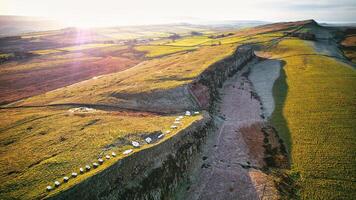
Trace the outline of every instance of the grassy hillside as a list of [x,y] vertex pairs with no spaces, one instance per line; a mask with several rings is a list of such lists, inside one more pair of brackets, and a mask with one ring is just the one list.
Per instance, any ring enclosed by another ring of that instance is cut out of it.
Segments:
[[196,49],[196,47],[184,47],[164,45],[142,45],[136,47],[136,50],[146,52],[145,55],[145,56],[150,58],[163,56],[175,53],[182,52],[191,51]]
[[[77,51],[89,49],[94,49],[104,47],[116,46],[113,44],[112,44],[94,43],[92,44],[88,44],[78,45],[63,47],[64,48],[50,49],[39,50],[31,51],[31,53],[33,53],[42,55],[46,54],[62,52],[69,51]],[[119,45],[115,45],[119,47],[119,48],[123,48],[123,47]]]
[[188,37],[177,40],[173,42],[169,43],[170,45],[179,46],[194,46],[205,43],[206,42],[212,40],[205,36],[190,36],[192,37]]
[[[79,173],[79,168],[97,161],[98,158],[109,155],[114,151],[118,156],[98,168],[69,181],[54,192],[58,192],[104,169],[123,157],[122,152],[127,149],[132,148],[131,141],[139,141],[146,148],[154,144],[145,144],[144,139],[149,136],[154,138],[169,129],[177,116],[163,116],[146,113],[97,110],[85,113],[79,112],[70,113],[70,108],[60,107],[62,108],[30,108],[1,110],[0,117],[3,121],[0,125],[0,199],[12,199],[16,198],[31,199],[40,196],[47,195],[46,186],[53,185],[55,180],[62,182],[64,175],[69,177],[73,171]],[[166,138],[187,126],[194,121],[201,118],[201,116],[185,117],[180,127],[164,137]]]
[[122,72],[109,74],[96,79],[92,79],[46,93],[45,94],[32,97],[16,104],[19,105],[38,105],[58,103],[71,103],[108,104],[113,105],[119,103],[120,99],[111,96],[113,93],[122,94],[134,94],[156,90],[160,90],[174,88],[190,82],[209,66],[219,60],[232,54],[236,48],[236,45],[223,45],[219,46],[208,46],[202,47],[194,51],[185,53],[180,53],[164,57],[143,62],[136,66]]
[[278,128],[279,133],[289,146],[292,165],[292,170],[300,173],[301,199],[353,199],[356,195],[355,147],[356,117],[356,71],[349,66],[339,61],[329,57],[304,54],[315,54],[314,49],[301,40],[289,39],[281,42],[270,52],[274,58],[283,59],[286,63],[280,76],[274,88],[274,95],[276,99],[276,109],[272,117],[272,122]]
[[[119,96],[127,94],[138,94],[144,92],[150,92],[156,90],[163,90],[170,89],[181,86],[190,82],[212,64],[232,54],[236,49],[240,45],[251,43],[266,42],[282,36],[281,31],[288,27],[282,26],[272,29],[267,27],[263,33],[264,28],[258,27],[257,34],[241,35],[240,30],[234,34],[227,37],[217,38],[209,38],[205,35],[201,36],[188,36],[173,42],[163,43],[160,45],[136,45],[135,49],[140,51],[146,53],[146,57],[155,58],[141,63],[133,68],[124,71],[103,76],[98,79],[85,81],[38,96],[32,97],[16,104],[18,105],[36,105],[66,103],[74,103],[105,104],[116,105],[120,103],[121,99],[113,97],[113,94],[120,94]],[[184,44],[189,42],[191,45]]]
[[120,45],[92,44],[94,45],[85,45],[71,46],[66,48],[38,50],[34,52],[42,55],[32,57],[25,60],[15,60],[2,64],[0,70],[0,85],[5,87],[0,87],[0,104],[8,103],[14,101],[31,96],[39,94],[79,82],[93,77],[116,72],[124,70],[138,64],[142,59],[142,54],[133,49]]
[[[68,110],[72,107],[57,106],[47,107],[25,107],[1,109],[0,116],[0,200],[6,197],[31,199],[47,195],[45,188],[56,180],[61,180],[63,176],[69,176],[71,172],[78,172],[79,168],[96,161],[98,157],[114,151],[118,153],[117,158],[105,161],[104,166],[84,174],[55,190],[55,193],[72,186],[76,183],[104,169],[122,157],[122,151],[129,148],[132,140],[143,142],[144,137],[156,131],[166,131],[179,113],[172,115],[162,115],[139,112],[126,112],[114,110],[110,105],[116,106],[131,96],[138,96],[155,91],[173,89],[189,83],[214,63],[232,54],[238,46],[248,43],[266,41],[280,37],[282,30],[294,28],[306,22],[263,26],[252,29],[236,31],[231,35],[218,38],[208,37],[219,33],[206,33],[201,36],[188,36],[189,31],[197,30],[193,27],[169,27],[159,34],[144,28],[132,38],[141,39],[151,34],[159,37],[175,30],[184,37],[173,42],[164,38],[154,38],[155,46],[149,41],[138,42],[126,41],[127,45],[119,44],[109,44],[97,42],[107,39],[111,33],[112,38],[128,37],[131,32],[138,31],[134,28],[127,28],[117,36],[114,34],[120,32],[116,28],[101,30],[96,33],[92,31],[81,31],[69,29],[52,32],[29,34],[19,43],[14,42],[15,46],[23,43],[25,49],[40,55],[27,59],[7,62],[1,65],[0,76],[0,100],[5,102],[30,97],[8,105],[26,106],[68,103],[95,104],[106,104],[105,109],[86,113],[73,113]],[[200,115],[184,119],[183,124],[178,130],[172,131],[172,135],[202,117]],[[83,37],[79,41],[91,41],[91,44],[78,45],[75,37],[80,33]],[[284,54],[284,47],[275,53]],[[59,40],[60,45],[47,42]],[[171,99],[172,102],[180,103],[178,99]],[[146,144],[143,148],[150,147]],[[155,30],[161,30],[159,26]]]

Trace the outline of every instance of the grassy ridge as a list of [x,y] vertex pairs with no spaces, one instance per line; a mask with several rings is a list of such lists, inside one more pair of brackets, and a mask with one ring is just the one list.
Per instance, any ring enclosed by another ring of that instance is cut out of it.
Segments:
[[275,85],[274,94],[277,105],[272,120],[283,138],[289,146],[292,163],[292,170],[300,172],[301,177],[299,181],[302,187],[301,194],[302,199],[352,199],[356,194],[356,186],[355,155],[356,141],[355,137],[356,129],[356,89],[356,71],[345,64],[331,58],[322,56],[304,56],[300,54],[312,54],[316,52],[302,40],[284,40],[271,53],[287,62],[284,67],[285,79],[282,75]]
[[31,53],[39,54],[40,55],[44,55],[54,53],[59,53],[65,51],[69,51],[67,52],[74,51],[79,51],[88,49],[92,49],[108,47],[114,46],[115,47],[122,47],[122,45],[107,44],[99,43],[93,44],[84,44],[71,46],[60,48],[50,49],[46,49],[31,51]]
[[149,45],[145,46],[143,45],[135,48],[136,50],[146,52],[145,56],[150,58],[168,55],[169,54],[177,53],[178,52],[195,50],[197,48],[193,47],[185,47],[162,45]]
[[212,40],[206,36],[191,36],[193,37],[188,37],[177,40],[173,42],[169,43],[170,45],[179,46],[198,46],[196,45],[202,44],[206,42]]
[[[166,116],[154,115],[147,113],[135,113],[111,111],[112,112],[97,110],[91,113],[70,113],[68,109],[42,108],[25,108],[23,109],[17,109],[1,110],[0,118],[3,119],[0,128],[0,199],[11,199],[15,198],[32,199],[46,194],[45,189],[47,185],[52,185],[55,180],[62,181],[63,176],[69,176],[73,172],[79,173],[79,168],[97,161],[97,158],[109,154],[114,151],[118,154],[116,161],[122,157],[122,151],[132,147],[130,144],[133,139],[144,145],[144,138],[150,133],[157,131],[162,131],[169,130],[171,125],[177,116]],[[114,163],[114,159],[93,172],[84,174],[64,185],[56,192],[69,187],[77,182],[86,178]],[[183,119],[183,126],[175,130],[170,134],[173,134],[192,123],[194,121],[201,118],[201,116],[194,116]]]
[[121,72],[103,76],[95,80],[92,79],[52,91],[45,94],[32,97],[18,103],[18,105],[23,105],[59,103],[93,103],[116,104],[119,100],[111,96],[112,92],[119,93],[134,93],[149,92],[153,90],[163,90],[177,87],[190,82],[212,64],[232,54],[236,50],[236,45],[204,46],[192,52],[184,53],[179,53],[164,57],[143,62],[136,66]]
[[[49,185],[74,171],[78,172],[78,168],[95,161],[98,157],[114,150],[118,152],[129,148],[128,142],[132,140],[142,141],[142,133],[162,130],[166,130],[172,123],[176,116],[163,116],[137,112],[131,113],[112,111],[97,111],[93,113],[70,113],[67,108],[62,107],[57,109],[53,108],[32,108],[2,109],[0,113],[0,200],[6,197],[31,199],[46,195],[45,187]],[[87,103],[116,105],[125,100],[113,97],[112,93],[120,93],[124,98],[126,94],[135,94],[175,88],[188,83],[198,76],[212,64],[232,54],[238,45],[252,41],[261,41],[269,40],[279,35],[260,34],[274,29],[273,27],[261,28],[254,32],[251,28],[247,37],[242,33],[227,37],[212,39],[206,35],[183,38],[172,43],[165,38],[161,46],[148,49],[144,45],[136,48],[143,48],[139,51],[149,51],[148,56],[159,56],[161,57],[145,61],[127,70],[96,77],[54,90],[18,102],[17,105],[35,105],[65,103]],[[66,50],[81,51],[46,55],[51,52],[50,46],[43,49],[45,54],[36,58],[29,63],[10,63],[0,69],[0,74],[10,74],[15,72],[31,70],[49,69],[53,74],[60,74],[54,71],[71,60],[79,61],[69,65],[79,67],[72,70],[64,70],[65,74],[75,74],[83,71],[84,67],[91,69],[96,66],[102,71],[101,67],[116,66],[126,60],[115,60],[114,56],[121,56],[135,59],[136,52],[131,47],[117,45],[109,46],[97,47],[80,49],[74,48]],[[96,173],[118,160],[111,159],[105,162],[104,166],[78,177],[53,192],[59,192]],[[42,38],[72,44],[78,31],[64,33],[60,33]],[[202,116],[195,116],[184,121],[183,129]],[[91,38],[89,33],[84,33],[90,41],[102,38],[98,36]],[[112,30],[106,33],[114,37],[116,30]],[[121,34],[116,37],[133,37],[129,32],[127,36]],[[155,33],[141,33],[146,36]],[[88,65],[89,60],[96,65]],[[43,77],[35,79],[37,83]],[[55,82],[59,81],[55,78],[51,78]],[[172,44],[179,45],[172,48]],[[197,49],[193,51],[186,51],[190,49]],[[35,75],[32,70],[30,76]],[[72,80],[79,80],[76,76]],[[103,60],[99,57],[108,57]],[[113,148],[107,151],[107,147]]]
[[[116,104],[120,103],[120,99],[112,97],[112,93],[129,94],[135,94],[157,90],[162,90],[174,88],[189,83],[212,64],[232,54],[239,45],[251,42],[259,42],[268,41],[281,35],[277,32],[245,37],[239,36],[232,36],[215,39],[211,39],[206,36],[196,36],[184,38],[175,42],[186,46],[171,46],[175,43],[168,43],[165,45],[142,45],[134,47],[137,50],[147,52],[145,56],[152,57],[160,57],[143,62],[136,66],[125,71],[104,76],[96,80],[90,80],[72,85],[68,87],[49,92],[45,94],[33,97],[19,103],[18,105],[37,105],[55,103],[87,103]],[[190,47],[183,43],[190,42]],[[221,45],[210,45],[216,44],[220,41]],[[209,39],[208,43],[205,42]],[[81,94],[80,96],[75,94]]]

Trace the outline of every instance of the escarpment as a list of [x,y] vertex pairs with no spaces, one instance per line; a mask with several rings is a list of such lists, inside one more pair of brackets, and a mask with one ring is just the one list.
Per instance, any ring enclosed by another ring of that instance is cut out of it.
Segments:
[[211,66],[206,70],[189,85],[190,90],[198,104],[204,109],[207,109],[213,106],[215,101],[219,98],[218,88],[222,87],[225,80],[234,75],[237,71],[241,70],[244,66],[249,61],[255,56],[254,52],[252,48],[248,46],[240,46],[234,53],[234,54],[216,63]]
[[48,198],[49,199],[109,199],[166,199],[172,196],[179,182],[183,181],[186,174],[186,170],[196,157],[195,157],[200,150],[201,146],[205,139],[207,132],[210,127],[210,115],[204,111],[202,119],[195,122],[187,128],[183,130],[171,137],[166,139],[161,143],[150,148],[144,149],[120,160],[116,163],[99,173],[56,195]]
[[239,70],[250,60],[255,56],[251,47],[246,45],[238,47],[235,52],[231,55],[211,65],[190,83],[175,88],[134,94],[113,94],[112,96],[121,100],[119,104],[120,107],[150,111],[158,111],[165,113],[171,113],[197,109],[208,109],[211,104],[212,106],[215,99],[216,101],[217,90],[229,76],[231,76]]
[[[180,131],[171,137],[167,138],[161,143],[146,149],[144,149],[120,160],[116,163],[99,173],[94,175],[72,187],[53,196],[47,197],[50,199],[168,199],[174,196],[181,183],[186,181],[189,173],[189,169],[195,161],[199,159],[202,146],[205,142],[208,133],[211,133],[214,126],[209,113],[203,110],[203,119],[199,120],[195,122],[187,128]],[[212,65],[206,70],[190,84],[168,91],[159,91],[162,95],[157,95],[157,93],[147,94],[147,98],[141,98],[137,96],[136,105],[132,104],[132,106],[137,106],[143,102],[148,109],[157,109],[159,107],[166,112],[171,112],[188,109],[209,109],[213,107],[218,98],[218,89],[228,77],[230,77],[242,68],[248,61],[254,57],[253,50],[246,46],[237,49],[234,54]],[[185,97],[180,104],[179,96]],[[190,103],[185,104],[184,99],[189,99]],[[156,97],[150,100],[149,96]],[[167,106],[167,110],[163,109]]]

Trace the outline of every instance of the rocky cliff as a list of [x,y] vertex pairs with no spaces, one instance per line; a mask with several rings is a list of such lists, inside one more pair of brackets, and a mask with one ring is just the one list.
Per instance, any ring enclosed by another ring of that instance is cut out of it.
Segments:
[[[207,137],[208,129],[213,128],[210,115],[204,111],[204,118],[194,123],[186,129],[169,138],[163,142],[153,147],[138,152],[119,161],[115,164],[69,189],[49,198],[52,199],[128,199],[170,199],[175,193],[179,184],[186,180],[190,166],[197,158],[201,150],[201,147]],[[149,105],[148,109],[155,109],[159,105],[161,109],[168,106],[166,112],[171,112],[177,110],[184,110],[189,108],[202,109],[206,109],[211,108],[219,97],[217,90],[229,76],[231,76],[244,66],[254,55],[253,50],[247,46],[238,48],[234,54],[218,62],[211,66],[189,85],[166,92],[154,98],[155,103],[148,97],[140,100],[136,102],[136,106],[140,106],[140,102]],[[177,104],[180,101],[179,96],[184,96],[183,104]],[[164,105],[170,99],[178,105],[171,103]],[[184,99],[191,103],[184,104]]]
[[214,100],[214,96],[217,87],[221,87],[223,82],[230,76],[235,73],[244,66],[244,64],[254,57],[253,49],[248,46],[241,46],[230,56],[213,64],[206,69],[203,73],[190,83],[182,86],[166,90],[157,90],[146,93],[130,94],[112,94],[113,97],[120,99],[119,103],[120,107],[138,110],[150,111],[154,112],[158,110],[163,113],[172,113],[190,110],[207,109]]
[[91,177],[69,189],[49,198],[57,200],[67,199],[105,199],[109,200],[114,199],[128,199],[132,200],[137,199],[168,199],[173,195],[178,184],[186,178],[187,170],[192,162],[197,158],[195,157],[200,150],[201,146],[204,141],[209,128],[211,119],[208,113],[204,112],[204,118],[195,122],[186,129],[179,132],[175,135],[156,146],[140,151],[119,161],[103,171]]
[[221,88],[226,79],[234,75],[238,71],[242,69],[243,66],[255,56],[253,49],[249,46],[240,46],[234,53],[234,54],[216,63],[210,67],[205,71],[194,81],[189,86],[192,94],[199,105],[204,109],[214,106],[214,102],[219,98],[218,88]]

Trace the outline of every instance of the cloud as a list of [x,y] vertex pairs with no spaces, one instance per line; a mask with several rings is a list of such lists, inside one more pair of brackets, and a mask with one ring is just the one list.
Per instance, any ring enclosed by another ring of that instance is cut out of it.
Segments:
[[331,11],[337,9],[351,10],[355,10],[356,8],[356,1],[351,1],[353,2],[347,1],[331,1],[329,2],[302,2],[294,3],[286,7],[290,8],[288,9],[307,10],[327,10]]
[[108,21],[108,19],[117,24],[147,21],[147,23],[154,22],[162,22],[173,19],[178,19],[184,16],[209,20],[254,20],[277,21],[288,21],[306,19],[312,18],[317,20],[328,21],[355,21],[356,0],[300,0],[296,1],[284,0],[189,0],[103,0],[99,1],[77,0],[33,0],[29,1],[15,0],[0,0],[0,14],[38,16],[42,16],[63,19],[67,21],[77,21],[90,23],[95,20],[100,21]]

